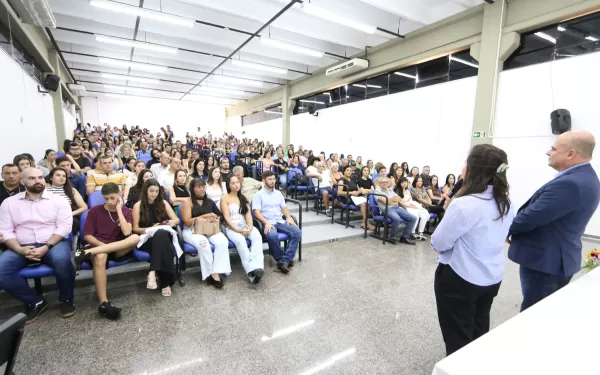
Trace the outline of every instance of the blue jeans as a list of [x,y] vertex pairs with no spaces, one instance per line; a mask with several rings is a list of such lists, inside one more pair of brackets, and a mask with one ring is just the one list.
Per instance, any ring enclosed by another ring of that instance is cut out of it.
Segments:
[[281,188],[286,189],[287,187],[287,172],[285,173],[277,175],[279,176],[279,181]]
[[[23,256],[11,250],[8,250],[0,254],[0,289],[4,289],[7,293],[27,304],[36,304],[42,300],[42,296],[37,295],[33,289],[29,287],[28,281],[19,275],[19,271],[27,266],[29,261]],[[74,300],[75,272],[71,259],[71,245],[69,240],[65,239],[57,244],[42,257],[41,263],[48,265],[54,269],[56,279],[59,289],[59,301]],[[42,244],[30,244],[37,247],[44,245]]]
[[392,206],[388,208],[388,217],[392,220],[391,227],[391,236],[395,238],[399,227],[403,219],[407,223],[403,233],[402,237],[407,238],[410,236],[411,230],[414,226],[418,218],[407,211],[404,207]]
[[[266,238],[273,257],[278,263],[288,264],[293,260],[296,254],[298,246],[301,240],[302,232],[298,227],[290,225],[286,223],[278,223],[273,225],[274,229],[267,233]],[[287,249],[284,253],[277,234],[279,232],[289,235],[289,239]]]
[[258,180],[258,173],[256,164],[253,164],[250,166],[252,178]]
[[521,312],[532,306],[565,286],[570,282],[572,276],[557,276],[544,273],[522,266],[521,265],[519,271],[523,297],[523,301],[521,305]]

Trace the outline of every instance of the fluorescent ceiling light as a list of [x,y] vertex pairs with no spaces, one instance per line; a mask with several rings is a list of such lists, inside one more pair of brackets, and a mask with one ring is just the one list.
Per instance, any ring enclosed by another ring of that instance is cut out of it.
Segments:
[[278,40],[265,37],[261,37],[260,40],[261,44],[287,51],[311,56],[319,58],[324,56],[324,52],[301,46],[285,42]]
[[142,63],[133,62],[120,60],[115,60],[107,58],[99,58],[99,62],[100,64],[116,66],[121,67],[127,67],[154,72],[164,72],[167,68],[165,67]]
[[125,75],[112,74],[106,73],[102,73],[101,76],[103,78],[119,80],[126,80],[134,82],[144,83],[151,84],[160,84],[160,80],[147,78],[137,77]]
[[154,92],[154,90],[142,88],[133,87],[125,86],[112,85],[108,84],[103,84],[104,88],[110,89],[121,90],[133,91],[140,92],[150,93]]
[[372,34],[377,31],[377,27],[372,25],[365,24],[360,22],[348,19],[328,10],[314,5],[305,1],[300,7],[304,12],[317,17],[351,28],[367,33]]
[[368,88],[366,87],[372,88],[376,88],[380,89],[383,87],[379,85],[365,84],[367,85],[359,84],[353,84],[352,86],[363,88]]
[[557,29],[558,31],[562,32],[566,31],[566,28],[562,27],[563,26],[558,26]]
[[232,65],[245,68],[263,71],[271,72],[284,75],[288,73],[288,69],[279,68],[251,62],[233,59],[232,60]]
[[331,96],[331,93],[327,92],[326,92],[321,95],[326,95]]
[[298,101],[301,101],[299,102],[308,103],[320,104],[324,105],[326,103],[324,102],[312,100],[302,100],[304,99]]
[[171,15],[160,12],[138,7],[110,1],[100,0],[91,0],[90,5],[103,9],[125,14],[132,15],[167,23],[187,27],[193,27],[196,21],[189,19]]
[[[231,99],[223,98],[213,97],[202,95],[189,94],[184,97],[185,99],[197,102],[201,102],[213,104],[226,105],[230,105],[232,104],[227,101],[232,101]],[[234,102],[238,102],[237,100],[233,100]]]
[[175,48],[162,46],[149,43],[123,39],[107,37],[105,36],[96,35],[95,37],[98,42],[131,47],[148,50],[159,52],[172,54],[176,54],[178,50]]
[[599,40],[599,39],[592,36],[588,36],[584,39],[594,42],[600,41]]
[[450,60],[458,62],[475,68],[479,68],[480,67],[476,64],[459,58],[453,57],[455,56],[450,55]]
[[332,356],[324,362],[301,373],[300,375],[311,375],[315,374],[332,366],[338,361],[344,358],[356,353],[356,348],[351,348],[336,354]]
[[401,76],[417,80],[418,78],[417,76],[404,73],[400,72],[394,72],[395,75]]
[[213,79],[218,82],[227,83],[236,85],[247,86],[261,87],[263,86],[263,82],[259,81],[251,80],[240,78],[233,77],[220,75],[213,75]]
[[[282,112],[268,110],[264,110],[265,113],[278,114],[280,114],[281,116]],[[265,341],[264,339],[263,341]]]
[[140,97],[139,96],[135,96],[123,94],[104,93],[105,96],[108,97],[126,99],[140,99]]
[[556,44],[557,41],[556,38],[553,37],[549,35],[542,32],[538,32],[533,35],[535,35],[542,39],[546,40],[554,44]]
[[244,95],[244,91],[231,89],[221,88],[206,86],[201,86],[194,89],[195,92],[202,93],[218,93],[223,94],[240,95],[240,96]]

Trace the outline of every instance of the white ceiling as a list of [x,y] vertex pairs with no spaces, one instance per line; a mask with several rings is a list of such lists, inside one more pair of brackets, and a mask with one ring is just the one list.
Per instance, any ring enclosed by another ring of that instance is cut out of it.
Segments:
[[[154,12],[148,16],[123,13],[94,6],[87,0],[48,0],[57,20],[57,27],[52,33],[75,79],[85,86],[90,95],[104,95],[99,93],[127,94],[181,100],[191,100],[231,105],[337,62],[362,51],[365,47],[377,45],[397,37],[393,34],[405,34],[479,4],[483,0],[312,0],[306,9],[299,2],[282,14],[230,58],[226,59],[288,4],[291,0],[118,0],[95,0],[111,6],[126,6],[130,12],[137,12],[140,7]],[[97,36],[110,36],[121,42],[140,41],[151,47],[156,45],[174,47],[176,54],[96,41]],[[322,58],[284,50],[261,43],[261,38],[275,40],[324,52]],[[191,26],[186,27],[151,19],[157,12],[167,13],[190,21]],[[163,72],[149,72],[139,67],[115,66],[107,65],[101,58],[118,63],[136,62],[149,64],[141,67],[164,68]],[[234,60],[238,60],[286,70],[277,72],[256,70],[256,66],[238,66]],[[123,76],[145,77],[160,80],[156,82],[135,82]],[[326,18],[328,12],[343,21],[338,23]],[[374,33],[355,28],[378,28]],[[203,96],[185,95],[192,89]],[[101,76],[105,73],[117,74],[120,78]],[[361,26],[350,27],[347,22],[358,22]],[[153,91],[134,90],[137,86]],[[308,10],[316,8],[316,13],[308,14]],[[231,82],[221,82],[224,76]]]

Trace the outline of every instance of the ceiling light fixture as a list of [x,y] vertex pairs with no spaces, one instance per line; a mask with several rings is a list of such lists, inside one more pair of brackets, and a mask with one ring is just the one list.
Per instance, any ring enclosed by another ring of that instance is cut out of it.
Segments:
[[115,60],[107,58],[99,58],[98,61],[100,64],[116,66],[121,67],[125,67],[137,69],[144,70],[152,72],[163,72],[167,70],[166,67],[148,64],[128,61],[119,60]]
[[402,76],[405,77],[417,80],[418,78],[418,76],[400,72],[394,72],[394,75]]
[[303,11],[308,14],[351,28],[367,33],[372,34],[377,31],[377,27],[372,25],[365,24],[357,21],[352,20],[342,17],[335,13],[323,8],[314,5],[305,1],[300,6]]
[[107,37],[106,36],[96,35],[95,38],[98,42],[111,44],[132,47],[147,50],[165,53],[172,54],[177,54],[178,49],[176,48],[162,46],[149,43],[123,39]]
[[557,29],[558,31],[562,32],[566,31],[566,28],[562,26],[558,26]]
[[246,61],[240,60],[232,59],[232,65],[245,68],[263,71],[271,72],[284,75],[288,73],[288,69],[279,68],[265,65]]
[[353,84],[352,86],[364,88],[376,88],[381,89],[382,87],[383,86],[368,84],[365,85],[361,84]]
[[281,116],[282,112],[268,110],[264,110],[265,113],[278,114],[280,114]]
[[208,92],[225,94],[238,95],[244,95],[244,91],[231,89],[221,88],[206,86],[201,86],[194,89],[194,92],[202,93],[206,93]]
[[285,42],[278,40],[265,37],[261,37],[260,40],[261,44],[287,51],[306,55],[315,57],[320,58],[324,56],[324,52],[301,46]]
[[541,32],[538,32],[533,35],[535,35],[542,39],[546,40],[554,44],[558,43],[557,42],[556,38],[553,37],[545,33]]
[[307,103],[311,103],[324,105],[326,103],[324,102],[312,100],[306,100],[302,99],[298,101],[301,101],[299,102]]
[[225,98],[214,97],[203,95],[188,94],[184,98],[191,101],[207,103],[211,104],[226,105],[230,105],[233,103],[228,103],[227,101],[236,103],[239,101]]
[[112,85],[108,84],[103,84],[104,88],[118,90],[122,90],[139,92],[150,93],[154,92],[154,90],[142,88],[133,87],[125,86]]
[[245,86],[262,87],[264,82],[252,80],[234,77],[219,75],[213,75],[213,79],[218,82],[227,83],[236,85]]
[[450,55],[450,57],[449,57],[451,61],[455,61],[475,68],[479,68],[480,67],[476,64],[459,58],[453,57],[455,56]]
[[175,25],[187,27],[194,27],[195,21],[190,19],[167,14],[161,12],[138,7],[105,0],[91,0],[90,5],[103,9],[112,11],[141,17],[142,18],[150,19]]
[[599,39],[592,36],[588,36],[584,39],[594,42],[600,41],[599,40]]
[[102,73],[101,76],[103,78],[119,80],[126,80],[134,82],[144,83],[151,84],[160,84],[160,80],[156,79],[144,78],[140,77],[136,77],[125,75],[112,74],[106,73]]

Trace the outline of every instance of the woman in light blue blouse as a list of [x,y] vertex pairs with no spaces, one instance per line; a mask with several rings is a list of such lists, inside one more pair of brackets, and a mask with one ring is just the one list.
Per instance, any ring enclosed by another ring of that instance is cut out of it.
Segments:
[[508,162],[506,152],[492,145],[477,145],[471,150],[462,173],[464,177],[464,185],[450,204],[443,219],[431,238],[431,245],[439,255],[434,285],[439,321],[448,356],[489,331],[490,312],[493,300],[497,294],[504,274],[504,244],[514,217],[514,209],[509,198],[509,187],[506,177],[506,171]]

